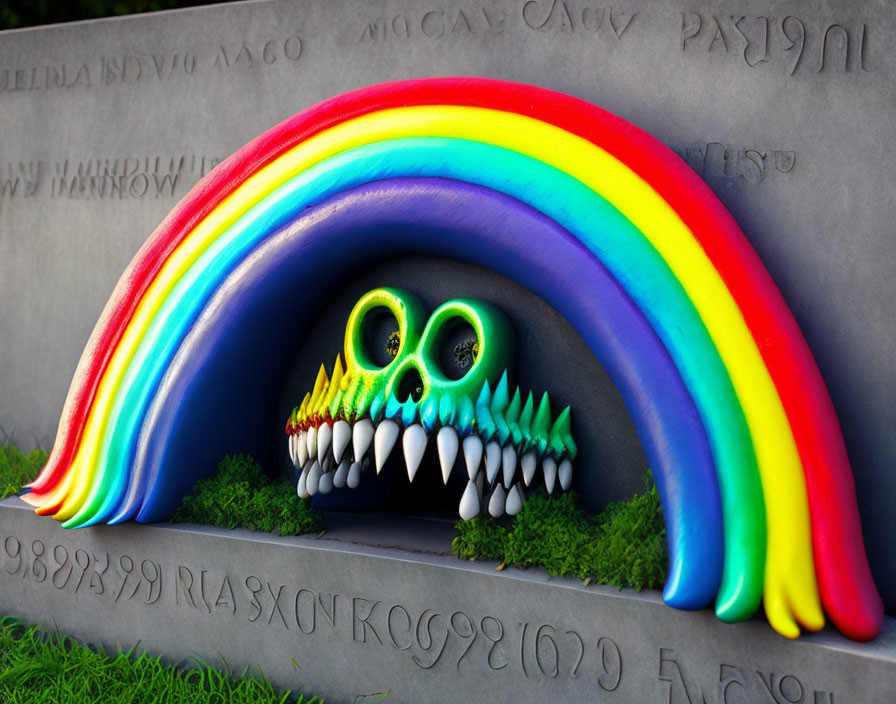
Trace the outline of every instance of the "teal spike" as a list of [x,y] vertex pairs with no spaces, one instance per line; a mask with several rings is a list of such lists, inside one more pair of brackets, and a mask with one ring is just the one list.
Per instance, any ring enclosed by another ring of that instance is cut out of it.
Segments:
[[504,418],[510,430],[511,438],[514,445],[518,450],[522,448],[523,435],[518,423],[520,416],[522,404],[520,389],[517,387],[510,405],[504,415]]
[[578,451],[577,446],[571,433],[569,433],[564,439],[564,444],[566,448],[566,453],[570,460],[575,460]]
[[523,441],[523,447],[520,448],[524,452],[531,448],[532,442],[532,438],[531,425],[534,413],[534,397],[531,390],[520,415],[517,425],[522,435]]
[[384,416],[389,419],[393,419],[402,412],[402,405],[391,392],[386,403]]
[[385,398],[383,393],[378,393],[372,399],[369,406],[371,419],[376,422],[382,418],[381,412],[385,405]]
[[444,393],[441,398],[439,405],[439,420],[442,426],[453,425],[457,411],[457,405],[449,393]]
[[567,438],[572,441],[570,429],[571,425],[570,418],[570,408],[568,405],[558,416],[551,429],[549,437],[549,445],[551,450],[556,457],[561,457],[567,448]]
[[476,402],[476,407],[484,406],[488,407],[491,401],[492,396],[490,387],[488,381],[486,380],[483,385],[478,398]]
[[503,446],[507,441],[510,435],[510,430],[504,416],[510,402],[508,374],[505,370],[497,386],[491,401],[489,409],[494,422],[499,443]]
[[503,414],[508,407],[510,402],[508,374],[507,370],[505,370],[496,388],[490,404],[490,409],[493,413],[497,412]]
[[518,386],[507,409],[504,414],[505,419],[508,424],[517,422],[520,416],[522,404],[521,395]]
[[531,432],[533,445],[537,447],[539,455],[543,455],[547,447],[549,437],[551,420],[549,395],[546,391],[542,397],[541,401],[534,417],[531,427]]
[[504,417],[504,414],[500,411],[492,411],[492,417],[495,425],[497,438],[500,445],[504,446],[511,435],[511,430]]
[[421,422],[428,435],[436,426],[440,420],[439,410],[440,406],[439,399],[436,394],[431,393],[427,397],[420,405],[419,414]]
[[489,409],[489,406],[492,396],[488,381],[486,381],[483,386],[476,404],[475,411],[475,418],[479,433],[485,443],[492,438],[496,431],[496,426]]
[[458,402],[453,422],[454,426],[462,436],[468,436],[472,431],[475,418],[475,409],[471,400],[467,396],[462,396]]
[[408,427],[416,421],[418,413],[418,403],[409,397],[401,406],[401,420],[404,426]]

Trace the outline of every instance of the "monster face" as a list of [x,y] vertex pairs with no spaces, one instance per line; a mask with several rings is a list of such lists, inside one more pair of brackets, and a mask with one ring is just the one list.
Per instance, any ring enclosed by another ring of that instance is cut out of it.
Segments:
[[[546,391],[537,404],[531,391],[525,398],[518,387],[512,391],[507,377],[515,362],[516,338],[510,322],[499,309],[480,301],[459,298],[440,305],[428,318],[421,302],[409,292],[383,287],[366,293],[354,307],[347,322],[343,356],[337,356],[329,378],[322,364],[313,388],[292,412],[286,424],[291,460],[301,471],[297,489],[300,497],[329,493],[334,488],[357,488],[362,472],[372,465],[378,474],[400,439],[410,482],[415,478],[429,440],[435,438],[443,481],[447,483],[460,454],[469,479],[458,510],[465,521],[487,510],[493,517],[520,512],[526,491],[542,480],[548,492],[568,489],[572,480],[572,464],[577,452],[571,433],[569,407],[553,419]],[[384,316],[393,323],[387,335],[371,333]],[[457,341],[452,335],[460,326],[476,334]],[[446,343],[457,342],[449,347],[454,363],[445,365]]]

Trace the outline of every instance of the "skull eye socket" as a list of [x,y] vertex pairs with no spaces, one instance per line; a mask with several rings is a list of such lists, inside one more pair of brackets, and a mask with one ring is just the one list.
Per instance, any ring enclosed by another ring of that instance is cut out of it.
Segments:
[[393,312],[383,305],[373,309],[365,314],[362,326],[361,344],[366,358],[377,367],[384,368],[393,362],[401,348],[400,326]]
[[448,379],[454,381],[461,379],[468,374],[474,365],[479,353],[480,341],[472,325],[462,318],[456,317],[448,320],[440,328],[435,347],[437,361],[441,372]]

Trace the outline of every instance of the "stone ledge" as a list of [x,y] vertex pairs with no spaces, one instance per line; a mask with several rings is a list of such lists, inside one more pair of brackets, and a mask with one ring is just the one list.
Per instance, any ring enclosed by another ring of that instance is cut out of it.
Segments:
[[776,635],[762,618],[734,626],[721,623],[708,611],[685,614],[662,605],[660,594],[581,585],[579,580],[550,578],[538,570],[494,570],[494,564],[462,561],[429,549],[439,528],[421,527],[411,539],[411,550],[394,548],[391,521],[371,516],[370,539],[364,538],[362,517],[340,522],[322,539],[307,536],[292,538],[190,525],[128,525],[64,531],[53,520],[37,517],[17,497],[0,501],[0,600],[2,612],[95,642],[139,647],[176,661],[194,655],[219,666],[222,660],[235,670],[257,663],[277,686],[326,695],[329,703],[351,702],[357,694],[392,690],[389,702],[501,702],[740,703],[874,704],[891,699],[896,688],[896,622],[889,618],[879,639],[872,644],[853,644],[829,629],[791,643]]

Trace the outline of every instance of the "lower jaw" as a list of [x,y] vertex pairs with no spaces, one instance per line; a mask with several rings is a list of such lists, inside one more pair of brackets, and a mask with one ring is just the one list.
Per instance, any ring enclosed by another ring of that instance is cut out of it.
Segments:
[[542,486],[550,493],[569,490],[572,480],[572,463],[568,458],[540,455],[537,450],[507,442],[503,446],[493,439],[485,441],[475,433],[462,437],[452,426],[444,426],[428,434],[418,422],[404,428],[396,420],[384,419],[375,424],[369,418],[350,423],[346,420],[328,421],[297,430],[288,436],[291,461],[300,472],[296,491],[301,499],[335,490],[350,490],[359,487],[363,472],[374,471],[378,474],[397,446],[404,457],[408,479],[412,482],[420,469],[425,450],[431,441],[437,446],[441,476],[445,485],[454,472],[464,472],[467,480],[458,508],[459,517],[466,521],[484,513],[496,518],[520,513],[530,491]]

